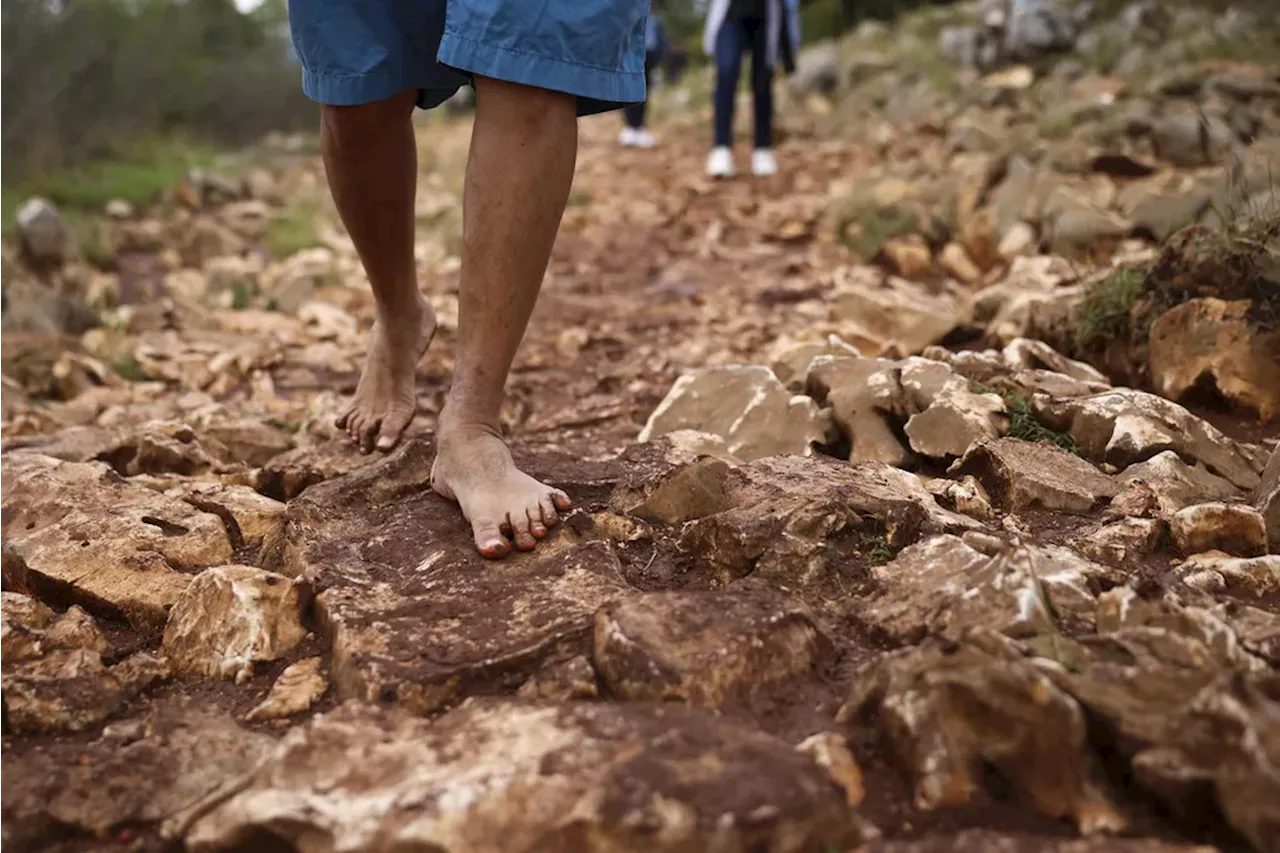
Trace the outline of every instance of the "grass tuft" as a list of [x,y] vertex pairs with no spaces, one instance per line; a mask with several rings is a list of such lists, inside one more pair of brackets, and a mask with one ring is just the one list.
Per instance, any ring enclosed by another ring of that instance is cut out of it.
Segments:
[[1010,388],[990,386],[979,382],[971,382],[971,388],[976,393],[988,393],[1000,396],[1005,405],[1010,424],[1006,435],[1012,438],[1035,443],[1049,443],[1075,455],[1080,455],[1079,447],[1072,436],[1068,433],[1055,431],[1045,426],[1037,419],[1028,399]]
[[1075,316],[1075,330],[1077,347],[1086,348],[1097,342],[1124,337],[1129,334],[1131,308],[1146,291],[1145,272],[1137,268],[1122,268],[1092,286],[1081,303]]

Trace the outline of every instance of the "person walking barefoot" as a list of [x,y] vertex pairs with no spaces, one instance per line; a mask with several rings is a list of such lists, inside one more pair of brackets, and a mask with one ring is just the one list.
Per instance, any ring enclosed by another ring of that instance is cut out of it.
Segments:
[[434,312],[417,287],[413,251],[417,164],[412,112],[437,107],[468,82],[476,89],[476,109],[463,195],[463,243],[456,365],[452,384],[438,422],[432,485],[439,494],[456,501],[471,525],[477,550],[490,559],[533,547],[571,506],[567,496],[518,470],[500,433],[499,409],[508,372],[534,306],[569,193],[577,151],[577,118],[644,100],[644,52],[647,0],[552,0],[538,5],[484,0],[289,0],[290,27],[303,70],[303,92],[321,104],[321,145],[326,174],[336,206],[360,256],[375,295],[376,315],[363,372],[353,400],[336,422],[364,452],[393,449],[416,413],[415,369],[436,331]]
[[794,57],[798,47],[798,6],[794,0],[722,0],[710,0],[703,40],[704,51],[715,59],[716,79],[713,95],[714,117],[714,146],[707,160],[706,172],[710,177],[731,178],[736,172],[732,149],[736,93],[744,53],[751,53],[751,83],[754,111],[754,147],[751,170],[755,176],[770,176],[778,171],[773,149],[773,70],[780,61],[788,72],[794,69]]

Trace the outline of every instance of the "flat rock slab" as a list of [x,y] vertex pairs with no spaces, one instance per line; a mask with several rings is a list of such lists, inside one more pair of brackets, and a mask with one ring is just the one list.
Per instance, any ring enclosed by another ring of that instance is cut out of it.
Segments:
[[789,457],[764,458],[728,472],[722,487],[730,508],[686,525],[680,547],[728,579],[756,571],[794,580],[814,580],[824,571],[828,555],[828,540],[842,531],[852,529],[881,532],[893,547],[902,547],[930,534],[980,529],[980,522],[942,508],[917,476],[882,463],[866,462],[846,464],[824,458]]
[[1116,478],[1128,487],[1138,480],[1149,487],[1155,498],[1154,513],[1167,518],[1187,507],[1201,503],[1234,499],[1241,496],[1241,490],[1225,479],[1212,473],[1200,462],[1189,466],[1175,451],[1169,450],[1157,454],[1146,461],[1130,465]]
[[[415,442],[387,460],[312,488],[290,503],[284,573],[306,580],[316,593],[316,616],[333,650],[332,681],[340,697],[396,701],[424,713],[476,690],[518,686],[548,658],[562,659],[588,650],[595,610],[633,591],[624,580],[618,558],[607,540],[584,541],[564,523],[532,553],[517,553],[497,563],[476,554],[469,529],[456,506],[428,488],[432,449],[428,442]],[[536,463],[526,470],[541,476]]]
[[373,706],[351,702],[287,734],[276,752],[234,796],[217,803],[192,825],[184,840],[193,853],[236,849],[259,830],[303,849],[384,853],[414,849],[464,853],[576,850],[586,853],[679,853],[698,849],[734,853],[766,849],[781,853],[844,848],[860,841],[855,813],[848,807],[844,790],[817,763],[773,737],[733,726],[703,712],[668,706],[584,703],[552,704],[505,700],[472,700],[433,722]]
[[210,793],[234,781],[266,757],[274,743],[272,737],[242,729],[226,716],[208,712],[188,700],[157,703],[144,720],[126,721],[91,744],[66,743],[14,759],[6,749],[2,770],[6,780],[3,791],[4,839],[21,849],[29,841],[47,840],[50,829],[56,827],[99,836],[127,824],[173,821],[181,827],[191,808]]
[[982,483],[996,506],[1004,510],[1017,511],[1038,507],[1043,509],[1085,513],[1114,496],[1121,489],[1113,478],[1099,471],[1087,461],[1051,445],[1006,438],[978,441],[953,468],[953,473],[974,476]]
[[220,514],[199,509],[190,502],[126,481],[104,463],[72,463],[28,452],[5,455],[3,507],[3,573],[6,589],[37,593],[43,598],[77,603],[89,610],[125,618],[140,629],[162,627],[169,609],[190,582],[192,575],[205,568],[232,562],[237,553],[227,526]]
[[780,689],[782,685],[807,677],[830,648],[806,607],[776,596],[753,592],[669,592],[648,594],[624,600],[602,609],[595,618],[594,665],[610,695],[616,698],[678,700],[705,707],[718,707],[750,700]]

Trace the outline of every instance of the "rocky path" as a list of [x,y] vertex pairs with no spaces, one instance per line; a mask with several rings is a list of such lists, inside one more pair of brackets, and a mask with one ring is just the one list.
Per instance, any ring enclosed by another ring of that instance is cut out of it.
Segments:
[[[338,439],[329,422],[354,384],[372,304],[348,241],[329,225],[288,257],[262,253],[271,225],[302,207],[330,223],[315,158],[293,152],[236,182],[198,174],[157,209],[104,217],[107,269],[64,257],[53,226],[5,258],[3,565],[4,841],[16,850],[502,850],[1141,853],[1280,849],[1280,424],[1277,420],[1280,220],[1252,214],[1156,236],[1118,200],[1196,184],[1241,194],[1280,136],[1276,97],[1243,100],[1261,130],[1221,162],[1176,163],[1145,139],[1077,141],[1074,171],[1052,166],[1056,141],[972,151],[973,126],[1018,125],[1057,84],[1051,72],[1029,72],[1034,87],[1006,68],[960,109],[869,113],[854,131],[836,131],[886,77],[838,93],[790,95],[776,179],[711,183],[700,176],[705,114],[664,120],[656,151],[617,150],[612,120],[586,122],[577,182],[535,320],[512,376],[504,419],[519,462],[572,496],[578,509],[537,551],[492,564],[476,556],[458,510],[428,489],[432,424],[451,371],[457,288],[457,198],[467,122],[424,126],[418,261],[443,329],[421,369],[420,416],[410,440],[390,456],[363,456]],[[866,43],[854,39],[836,63],[850,76],[867,74]],[[74,320],[87,307],[104,322],[84,331]],[[1066,240],[1067,225],[1110,227]],[[1234,70],[1277,85],[1274,69]]]

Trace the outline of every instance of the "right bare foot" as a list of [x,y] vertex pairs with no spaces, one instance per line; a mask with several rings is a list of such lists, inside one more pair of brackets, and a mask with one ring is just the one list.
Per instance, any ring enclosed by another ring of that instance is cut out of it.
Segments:
[[366,361],[352,403],[335,419],[335,426],[345,430],[353,442],[366,454],[376,448],[383,451],[393,449],[416,413],[416,366],[432,340],[436,327],[435,315],[429,303],[420,297],[417,306],[395,312],[394,316],[377,318],[371,331]]

